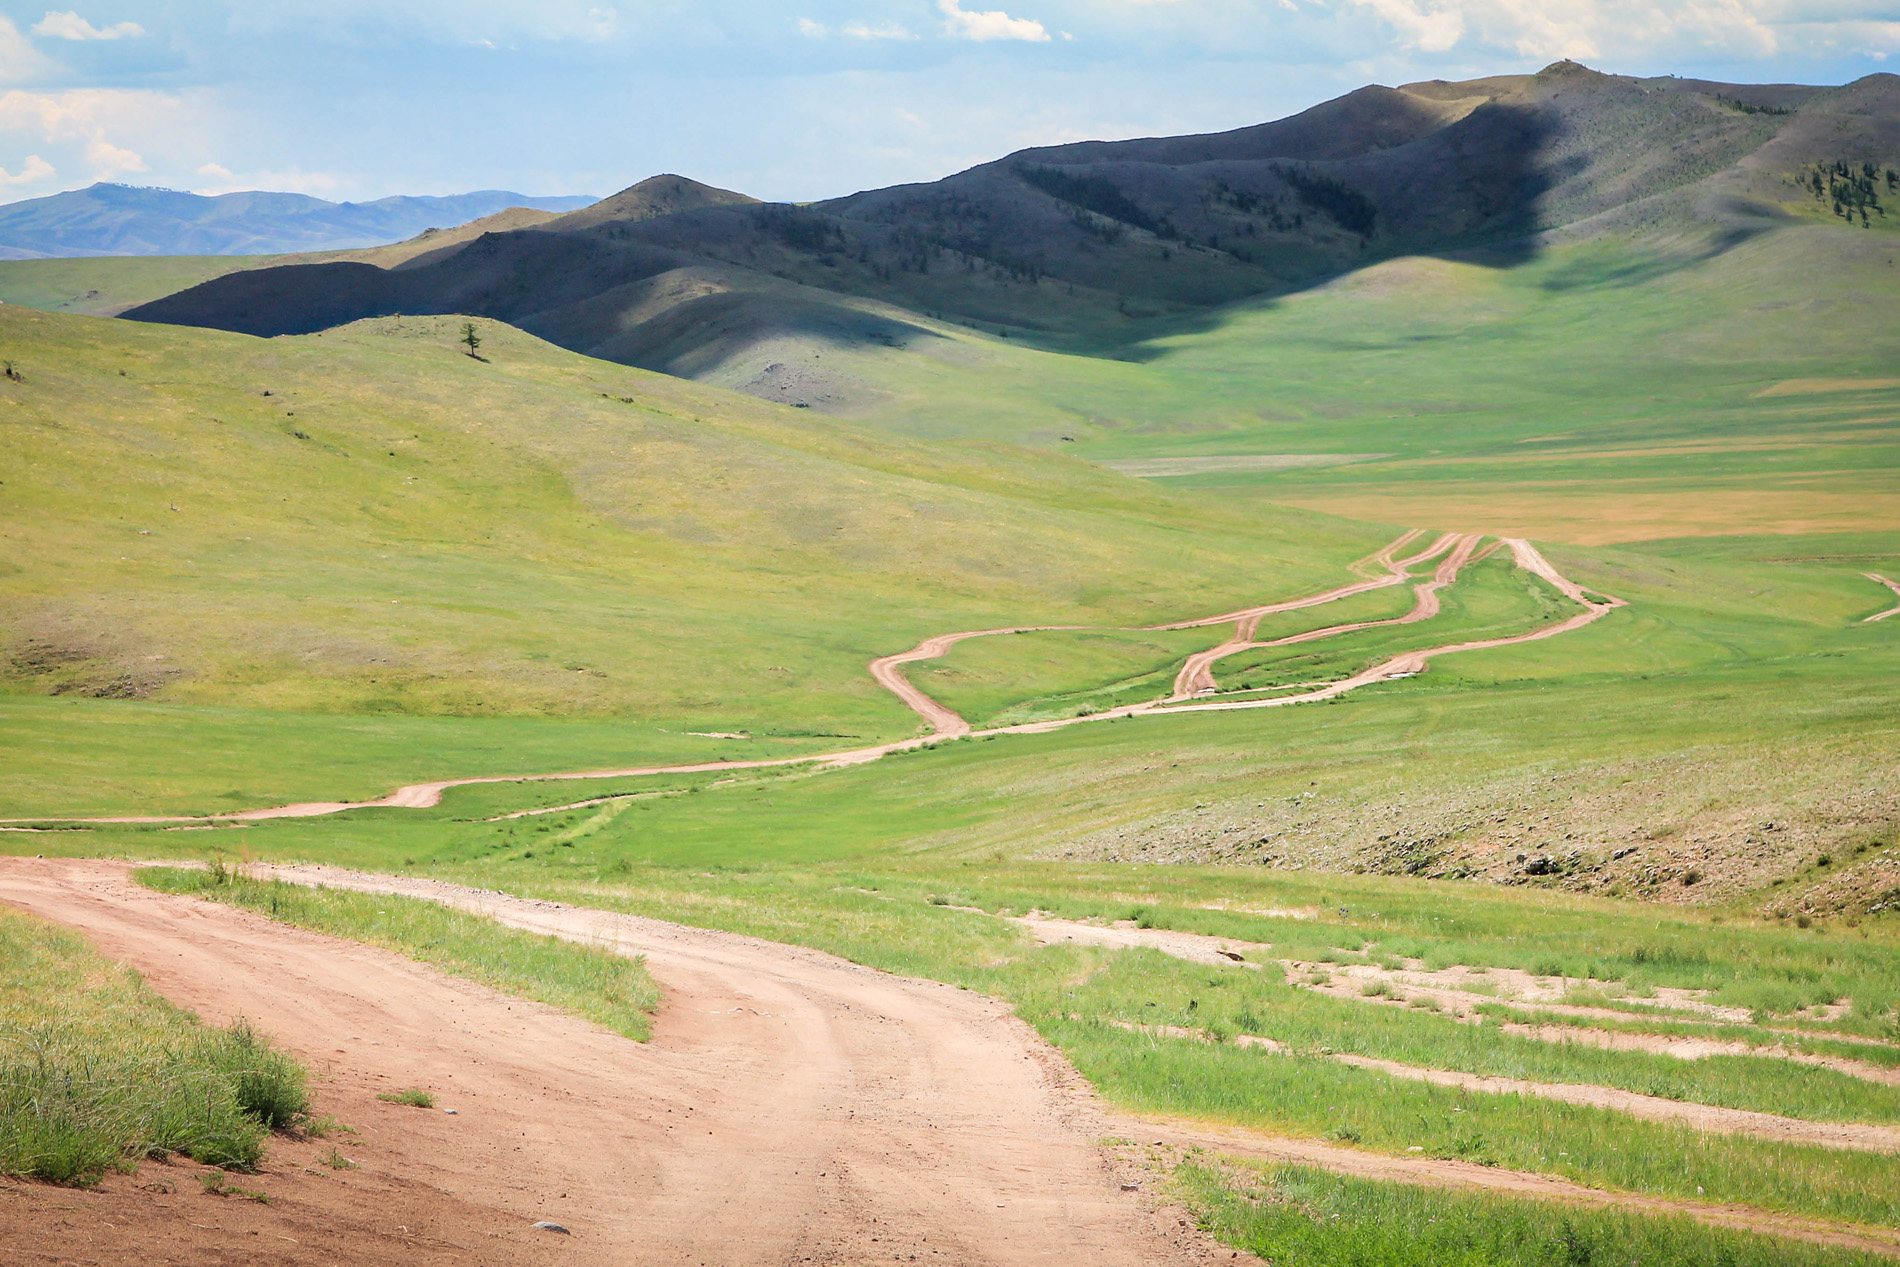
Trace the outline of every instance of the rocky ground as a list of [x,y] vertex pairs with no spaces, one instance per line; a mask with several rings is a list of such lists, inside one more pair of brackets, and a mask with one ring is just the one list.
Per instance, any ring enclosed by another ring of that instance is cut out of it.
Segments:
[[1746,762],[1694,752],[1652,760],[1461,783],[1360,788],[1340,794],[1320,789],[1282,800],[1228,799],[1118,825],[1051,852],[1051,857],[1152,863],[1214,863],[1486,881],[1697,905],[1748,902],[1771,914],[1789,917],[1862,916],[1900,908],[1900,766],[1867,766],[1815,779],[1820,760],[1789,752]]

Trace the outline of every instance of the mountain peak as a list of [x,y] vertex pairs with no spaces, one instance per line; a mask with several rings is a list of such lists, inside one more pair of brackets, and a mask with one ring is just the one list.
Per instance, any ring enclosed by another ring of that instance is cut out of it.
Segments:
[[677,174],[666,173],[647,178],[587,208],[562,216],[548,227],[562,231],[583,229],[610,222],[636,223],[684,212],[720,207],[756,204],[759,200],[743,194],[709,185]]

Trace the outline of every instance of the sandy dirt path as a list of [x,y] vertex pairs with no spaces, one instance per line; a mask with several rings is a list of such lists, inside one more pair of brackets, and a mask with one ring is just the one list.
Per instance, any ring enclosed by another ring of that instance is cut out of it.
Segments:
[[1080,629],[1082,626],[1031,626],[960,632],[940,635],[927,639],[908,651],[876,659],[869,664],[869,671],[875,680],[893,693],[930,726],[936,738],[957,738],[971,733],[971,727],[966,720],[910,683],[901,670],[905,664],[938,658],[948,653],[956,644],[969,639],[1020,633]]
[[[1267,641],[1254,641],[1260,616],[1237,623],[1235,637],[1220,646],[1189,658],[1177,678],[1169,702],[1177,703],[1216,691],[1219,687],[1212,671],[1214,663],[1244,651],[1321,640],[1368,628],[1414,624],[1437,617],[1441,609],[1440,591],[1455,583],[1460,572],[1471,560],[1482,538],[1474,533],[1457,538],[1455,547],[1436,568],[1432,579],[1414,587],[1415,601],[1412,610],[1396,618],[1335,625]],[[1402,569],[1430,557],[1437,552],[1436,546],[1430,554],[1399,562],[1394,568]]]
[[[1870,572],[1865,574],[1868,578],[1893,590],[1896,595],[1900,597],[1900,583],[1880,574]],[[1900,604],[1896,606],[1866,618],[1862,623],[1871,623],[1885,620],[1900,613]]]
[[[1317,606],[1357,594],[1396,585],[1410,578],[1409,567],[1443,552],[1456,537],[1445,533],[1433,546],[1405,560],[1395,560],[1396,552],[1425,534],[1415,528],[1373,554],[1351,564],[1348,569],[1369,579],[1304,597],[1183,622],[1138,628],[1153,631],[1174,631],[1231,623],[1237,624],[1237,639],[1249,639],[1259,620],[1265,615]],[[909,650],[874,660],[869,664],[870,675],[920,717],[938,738],[958,738],[973,732],[967,720],[911,683],[902,671],[904,665],[940,658],[961,642],[972,639],[1021,633],[1078,630],[1092,627],[1071,625],[1014,627],[947,633],[928,638]],[[1189,660],[1176,684],[1176,695],[1198,659],[1214,653],[1204,652]]]
[[[1460,643],[1403,653],[1325,687],[1301,694],[1268,699],[1225,701],[1210,703],[1149,705],[1125,710],[1150,714],[1244,710],[1277,707],[1331,699],[1376,682],[1413,676],[1426,671],[1432,659],[1445,655],[1541,641],[1585,627],[1627,603],[1611,596],[1593,599],[1562,575],[1526,540],[1506,539],[1504,544],[1511,549],[1518,564],[1549,581],[1586,610],[1563,621],[1519,635]],[[1114,714],[1097,714],[1089,720],[1107,719]]]
[[[432,1186],[541,1242],[544,1257],[579,1264],[1065,1264],[1168,1264],[1200,1261],[1209,1247],[1120,1185],[1112,1160],[1095,1145],[1107,1123],[1068,1064],[998,1002],[950,986],[895,977],[811,951],[653,921],[388,877],[294,868],[286,877],[435,899],[519,926],[643,954],[669,996],[649,1044],[634,1043],[553,1010],[477,987],[380,950],[307,932],[217,904],[150,892],[130,882],[125,864],[9,858],[0,863],[0,899],[87,934],[106,955],[136,967],[159,992],[215,1023],[243,1014],[339,1081],[430,1088],[456,1115],[417,1112],[403,1120],[421,1147],[414,1182]],[[530,1232],[536,1219],[559,1221],[572,1238]]]
[[1314,1167],[1347,1176],[1441,1188],[1466,1189],[1656,1215],[1689,1217],[1710,1225],[1841,1246],[1900,1257],[1900,1231],[1884,1227],[1838,1223],[1783,1214],[1741,1205],[1685,1202],[1637,1194],[1605,1192],[1553,1175],[1484,1166],[1478,1163],[1422,1156],[1390,1156],[1320,1140],[1276,1138],[1238,1128],[1180,1119],[1144,1119],[1144,1136],[1155,1145],[1180,1150],[1202,1149],[1258,1161]]
[[1561,1025],[1538,1025],[1508,1022],[1497,1025],[1500,1032],[1558,1045],[1567,1043],[1609,1050],[1636,1051],[1664,1055],[1690,1062],[1720,1056],[1780,1060],[1829,1070],[1882,1085],[1900,1087],[1900,1068],[1844,1057],[1797,1051],[1783,1046],[1750,1044],[1745,1042],[1616,1031]]
[[1487,1094],[1514,1094],[1612,1110],[1643,1120],[1675,1122],[1706,1132],[1744,1135],[1761,1139],[1831,1148],[1888,1153],[1900,1151],[1900,1128],[1859,1123],[1820,1122],[1665,1098],[1596,1085],[1540,1082],[1418,1067],[1376,1058],[1341,1054],[1333,1060],[1398,1078]]
[[[1071,1067],[998,1003],[948,986],[898,978],[808,950],[654,921],[415,880],[315,868],[259,869],[283,878],[442,901],[530,929],[643,954],[669,995],[650,1044],[635,1044],[554,1010],[480,988],[379,950],[295,929],[242,910],[148,891],[128,881],[126,863],[12,859],[0,863],[0,899],[84,932],[107,954],[139,969],[156,989],[214,1023],[246,1014],[324,1074],[317,1093],[374,1112],[373,1090],[424,1085],[457,1115],[401,1110],[376,1130],[386,1171],[351,1179],[367,1201],[337,1203],[334,1177],[284,1193],[289,1174],[262,1178],[281,1198],[270,1207],[201,1202],[171,1221],[186,1261],[245,1263],[744,1264],[1205,1263],[1239,1258],[1199,1236],[1180,1212],[1127,1189],[1134,1171],[1159,1180],[1187,1149],[1314,1166],[1355,1176],[1688,1216],[1712,1224],[1900,1254],[1900,1233],[1730,1206],[1606,1192],[1554,1177],[1421,1156],[1396,1156],[1201,1122],[1123,1116],[1103,1110]],[[95,1257],[110,1233],[46,1199],[65,1190],[29,1188],[8,1193],[0,1241],[30,1233],[90,1250],[47,1260]],[[151,1241],[135,1223],[117,1228],[130,1260],[147,1258]],[[1094,1143],[1107,1135],[1131,1140],[1118,1163]],[[546,1218],[573,1230],[559,1240],[530,1226]],[[148,1204],[113,1217],[158,1223]]]

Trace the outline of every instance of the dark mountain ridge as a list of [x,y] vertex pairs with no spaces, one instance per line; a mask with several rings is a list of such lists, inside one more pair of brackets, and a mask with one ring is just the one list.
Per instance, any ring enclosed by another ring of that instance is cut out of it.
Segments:
[[575,351],[697,377],[771,339],[901,344],[927,335],[898,309],[1000,329],[1050,345],[1102,348],[1145,334],[1144,318],[1178,318],[1246,297],[1288,292],[1393,255],[1460,254],[1506,264],[1559,237],[1676,227],[1736,238],[1819,211],[1801,175],[1821,163],[1900,168],[1900,77],[1876,74],[1842,87],[1743,85],[1605,75],[1566,61],[1533,75],[1362,89],[1289,118],[1221,134],[1074,144],[1026,150],[935,182],[868,191],[805,207],[757,203],[673,177],[656,178],[584,212],[445,249],[391,272],[358,263],[272,269],[221,278],[128,313],[137,319],[212,326],[263,335],[299,333],[388,312],[464,312],[509,321]]
[[77,257],[103,255],[196,255],[269,254],[361,248],[408,239],[431,227],[447,227],[516,207],[568,213],[592,205],[595,200],[584,196],[534,197],[507,191],[488,190],[444,197],[394,196],[361,203],[337,203],[295,193],[243,192],[213,196],[100,182],[87,188],[0,206],[0,251],[12,258]]

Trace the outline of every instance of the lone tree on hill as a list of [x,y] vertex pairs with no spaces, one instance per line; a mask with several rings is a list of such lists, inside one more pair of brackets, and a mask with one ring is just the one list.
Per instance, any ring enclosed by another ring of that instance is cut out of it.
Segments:
[[477,350],[481,342],[473,322],[465,322],[462,329],[462,335],[459,341],[467,346],[469,357],[477,357]]

